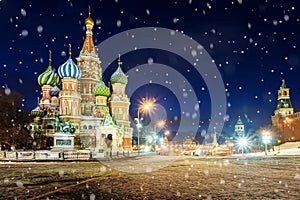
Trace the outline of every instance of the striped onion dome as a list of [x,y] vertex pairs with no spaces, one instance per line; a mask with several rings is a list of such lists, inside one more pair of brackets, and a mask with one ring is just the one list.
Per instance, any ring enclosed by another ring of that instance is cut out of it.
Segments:
[[53,86],[59,84],[61,80],[60,79],[58,75],[56,74],[52,68],[51,63],[52,62],[51,57],[51,51],[49,51],[49,65],[47,69],[41,74],[39,75],[38,79],[38,83],[40,86],[47,85]]
[[71,57],[71,46],[70,44],[70,49],[69,54],[70,56],[68,60],[63,64],[59,67],[58,72],[58,73],[61,78],[68,77],[79,79],[81,78],[81,71],[73,61]]
[[118,66],[117,70],[112,74],[111,78],[111,82],[112,84],[117,83],[125,84],[126,85],[128,81],[127,77],[122,70],[121,67],[122,62],[120,60],[120,56],[119,54]]
[[102,79],[101,79],[99,83],[93,90],[95,96],[104,96],[106,97],[110,96],[110,91],[109,87],[106,86]]
[[49,93],[51,94],[49,95],[53,97],[54,96],[58,97],[60,91],[61,91],[57,85],[55,86],[51,89]]
[[38,83],[40,86],[47,85],[53,86],[59,83],[60,82],[60,78],[58,76],[53,70],[51,65],[49,65],[47,69],[43,73],[39,75],[38,79]]
[[44,112],[38,105],[36,108],[31,111],[31,116],[36,117],[43,117],[44,116]]

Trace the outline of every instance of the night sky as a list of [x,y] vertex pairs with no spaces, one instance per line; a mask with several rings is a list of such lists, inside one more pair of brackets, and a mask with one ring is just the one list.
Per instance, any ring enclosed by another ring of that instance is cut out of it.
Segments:
[[[224,0],[220,1],[212,0],[201,1],[191,0],[174,1],[166,0],[162,1],[118,0],[83,1],[65,0],[39,1],[22,0],[14,1],[0,0],[1,47],[0,62],[0,87],[18,91],[25,96],[25,103],[30,110],[36,107],[36,100],[40,95],[41,90],[37,82],[37,77],[48,67],[48,49],[53,51],[53,65],[56,69],[68,59],[68,43],[73,45],[72,56],[73,60],[78,56],[84,40],[85,32],[84,20],[88,15],[88,5],[91,5],[91,16],[96,23],[93,30],[95,45],[99,44],[114,35],[130,29],[146,27],[158,27],[170,29],[186,35],[199,43],[208,53],[217,67],[222,78],[226,96],[227,114],[221,113],[225,120],[224,132],[231,132],[239,114],[246,125],[247,129],[253,128],[258,129],[271,123],[271,119],[277,102],[277,91],[281,84],[281,80],[285,78],[287,86],[291,88],[292,104],[296,111],[300,111],[300,84],[299,80],[300,68],[300,22],[299,1],[269,0]],[[210,92],[202,77],[194,70],[192,65],[176,54],[160,49],[141,49],[137,49],[122,55],[124,73],[133,68],[138,72],[139,65],[148,63],[151,72],[151,63],[159,63],[169,66],[179,72],[190,84],[199,102],[198,108],[195,104],[188,105],[201,113],[199,132],[206,129],[211,109]],[[131,94],[132,103],[130,110],[131,116],[136,116],[137,104],[144,96],[157,99],[158,109],[164,108],[168,119],[168,127],[175,132],[178,127],[181,122],[189,132],[188,117],[199,120],[193,113],[187,114],[180,105],[180,98],[187,98],[186,88],[180,88],[183,94],[174,94],[171,88],[157,84],[151,84],[151,80],[148,84],[140,86]],[[107,84],[111,75],[117,67],[117,55],[110,55],[116,59],[111,64],[103,63],[101,68],[105,67],[104,80]],[[176,80],[172,80],[172,75],[166,74],[169,85],[177,86]],[[135,76],[128,75],[130,81],[134,82]],[[98,52],[101,60],[102,52]],[[120,46],[124,45],[121,41]]]

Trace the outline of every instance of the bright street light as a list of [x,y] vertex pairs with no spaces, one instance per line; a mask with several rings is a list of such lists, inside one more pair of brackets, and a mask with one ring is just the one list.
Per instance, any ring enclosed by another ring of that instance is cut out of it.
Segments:
[[248,141],[246,137],[242,137],[238,138],[238,144],[239,148],[242,150],[242,154],[243,156],[244,148],[246,148],[248,145]]
[[138,138],[138,142],[137,146],[138,150],[138,156],[140,152],[139,150],[140,146],[140,135],[139,137],[140,131],[141,126],[142,128],[142,124],[140,122],[140,111],[145,112],[151,112],[154,107],[155,100],[145,99],[142,101],[141,101],[138,107],[138,114],[137,123],[136,127],[137,125]]

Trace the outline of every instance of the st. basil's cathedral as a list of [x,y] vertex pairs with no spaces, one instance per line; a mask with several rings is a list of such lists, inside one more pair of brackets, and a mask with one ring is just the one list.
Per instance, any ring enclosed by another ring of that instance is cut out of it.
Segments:
[[75,136],[82,146],[88,149],[92,149],[101,152],[105,146],[105,142],[107,138],[112,139],[112,151],[132,150],[132,133],[133,129],[130,127],[129,112],[130,100],[125,93],[125,90],[128,80],[121,68],[122,63],[119,57],[117,70],[111,75],[108,87],[102,79],[102,73],[101,62],[96,51],[93,39],[93,31],[94,22],[90,15],[85,19],[86,33],[85,40],[79,55],[76,59],[78,64],[75,64],[72,58],[71,45],[69,47],[69,59],[59,67],[56,74],[52,66],[51,50],[49,53],[49,65],[45,71],[38,76],[38,83],[41,87],[42,91],[42,96],[38,103],[37,107],[30,112],[35,121],[31,123],[31,132],[37,149],[50,148],[53,146],[53,136],[56,130],[55,123],[55,116],[59,115],[59,120],[62,122],[69,120],[76,129]]

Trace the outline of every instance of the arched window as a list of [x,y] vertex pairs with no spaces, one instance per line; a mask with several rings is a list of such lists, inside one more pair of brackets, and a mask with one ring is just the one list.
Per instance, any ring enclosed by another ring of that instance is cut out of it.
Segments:
[[86,130],[87,128],[86,124],[85,126],[84,124],[83,129]]

